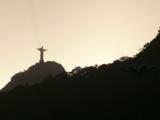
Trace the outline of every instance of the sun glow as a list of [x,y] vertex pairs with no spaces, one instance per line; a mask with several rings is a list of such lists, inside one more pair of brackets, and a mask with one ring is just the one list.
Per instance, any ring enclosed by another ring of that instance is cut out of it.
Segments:
[[0,69],[1,73],[0,78],[0,87],[4,86],[4,84],[8,82],[9,78],[14,74],[25,69],[39,61],[39,54],[36,48],[43,46],[49,50],[45,54],[45,60],[60,62],[68,72],[77,66],[81,66],[81,67],[98,64],[108,63],[123,56],[131,56],[137,53],[143,45],[151,40],[156,36],[159,25],[160,17],[159,13],[156,11],[160,11],[160,6],[159,8],[160,0],[154,0],[143,1],[135,0],[73,0],[10,0],[0,0],[0,41],[1,45],[0,50],[1,58]]

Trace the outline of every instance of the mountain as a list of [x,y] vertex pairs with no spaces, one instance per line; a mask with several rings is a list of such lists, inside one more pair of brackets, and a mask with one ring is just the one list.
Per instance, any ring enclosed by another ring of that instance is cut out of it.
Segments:
[[41,63],[37,63],[34,65],[28,68],[26,71],[15,74],[11,79],[11,80],[3,89],[3,91],[8,91],[13,89],[18,86],[29,86],[40,83],[46,78],[49,76],[55,77],[55,76],[64,72],[65,72],[65,70],[62,65],[59,64],[55,62],[53,62],[47,61],[49,62]]
[[1,116],[3,116],[7,119],[21,119],[25,120],[32,119],[47,119],[62,120],[66,119],[75,120],[115,120],[133,120],[160,119],[159,113],[160,103],[160,96],[159,98],[160,90],[160,65],[160,47],[160,35],[157,35],[149,44],[145,45],[141,52],[136,55],[132,58],[128,57],[123,57],[115,61],[111,64],[105,64],[98,66],[92,66],[83,68],[77,67],[70,72],[71,73],[64,72],[54,77],[51,76],[45,79],[41,83],[30,86],[17,87],[9,92],[0,92],[0,102]]

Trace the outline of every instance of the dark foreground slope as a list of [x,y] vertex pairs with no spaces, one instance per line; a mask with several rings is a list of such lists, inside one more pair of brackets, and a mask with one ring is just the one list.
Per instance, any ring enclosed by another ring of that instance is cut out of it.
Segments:
[[159,97],[160,93],[160,50],[160,38],[158,35],[143,51],[134,58],[121,58],[120,60],[116,60],[113,64],[103,65],[96,67],[87,67],[82,69],[78,68],[74,69],[71,74],[65,72],[55,77],[49,77],[42,83],[28,87],[18,87],[12,91],[7,93],[1,93],[0,98],[0,108],[2,115],[4,115],[6,119],[27,119],[44,119],[63,120],[67,119],[78,120],[125,120],[134,120],[159,119],[159,113],[160,101]]

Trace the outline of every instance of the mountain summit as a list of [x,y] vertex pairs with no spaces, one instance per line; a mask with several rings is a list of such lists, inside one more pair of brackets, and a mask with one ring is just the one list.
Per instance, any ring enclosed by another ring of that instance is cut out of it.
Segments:
[[37,63],[34,65],[28,68],[26,71],[15,74],[11,79],[11,81],[1,90],[7,91],[11,90],[18,86],[30,86],[35,84],[40,83],[46,78],[49,76],[55,77],[57,75],[61,73],[65,72],[65,70],[62,65],[59,64],[55,62],[53,62],[47,61],[49,62],[41,63]]

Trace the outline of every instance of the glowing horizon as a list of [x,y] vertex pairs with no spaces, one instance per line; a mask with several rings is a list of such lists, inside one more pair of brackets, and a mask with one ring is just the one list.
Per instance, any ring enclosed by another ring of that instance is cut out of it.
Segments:
[[67,71],[71,71],[74,67],[79,66],[83,67],[98,64],[106,64],[123,56],[131,56],[137,53],[144,44],[152,40],[156,36],[159,26],[160,16],[157,11],[160,11],[160,0],[147,0],[149,1],[141,0],[142,1],[134,0],[59,0],[0,0],[0,40],[1,45],[0,49],[1,59],[0,67],[1,72],[0,79],[0,88],[6,84],[14,74],[24,70],[36,63],[39,62],[39,52],[35,49],[43,46],[48,50],[45,54],[45,61],[55,61],[63,65]]

